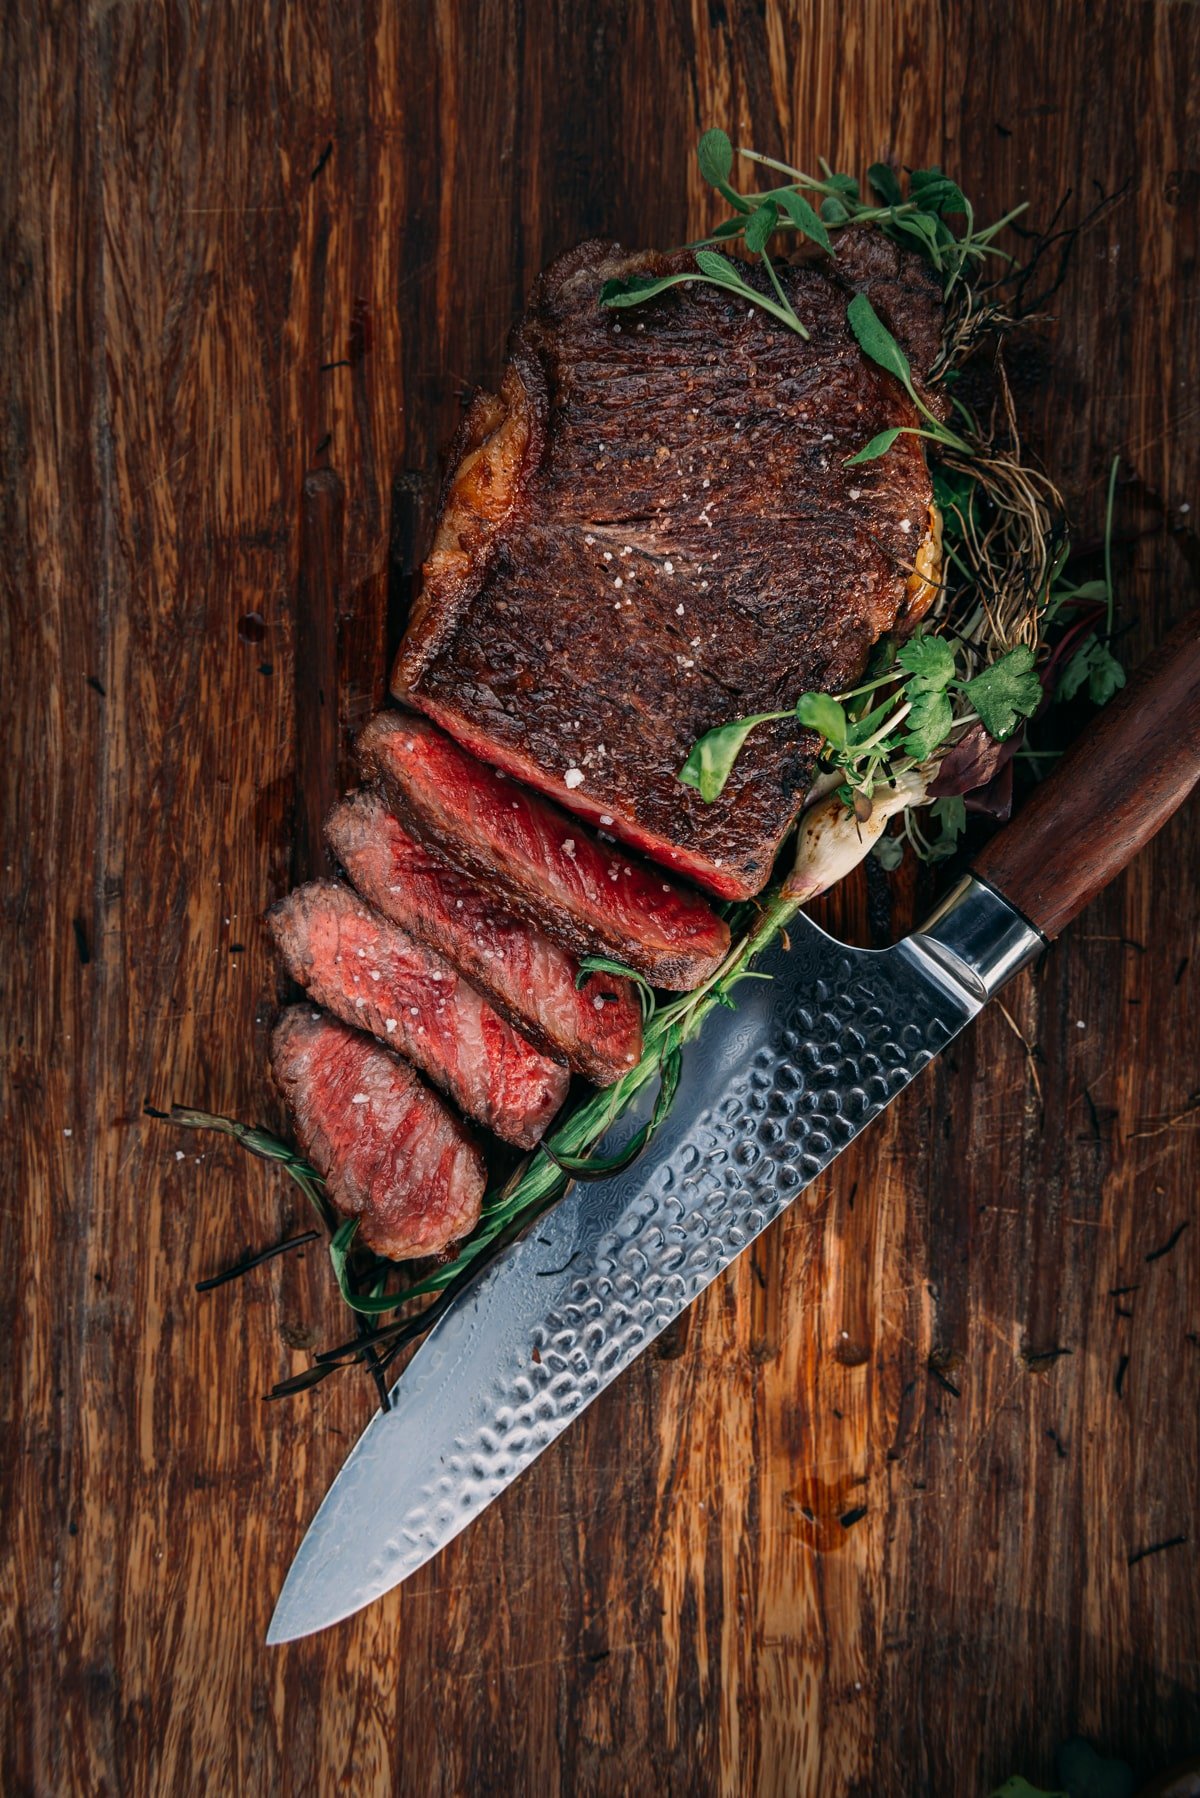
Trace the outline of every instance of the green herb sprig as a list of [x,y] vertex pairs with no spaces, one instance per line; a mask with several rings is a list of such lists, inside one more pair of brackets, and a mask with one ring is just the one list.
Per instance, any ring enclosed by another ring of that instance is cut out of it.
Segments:
[[[739,157],[787,176],[788,182],[763,191],[742,194],[731,185],[735,152],[727,133],[711,128],[700,138],[696,155],[702,177],[734,210],[705,237],[685,246],[694,256],[694,267],[661,276],[639,275],[604,283],[600,303],[615,310],[639,306],[673,287],[690,283],[712,286],[762,310],[806,340],[811,336],[786,292],[772,258],[772,242],[781,235],[791,243],[808,241],[835,258],[834,232],[851,224],[873,224],[895,241],[917,248],[943,277],[943,293],[947,299],[964,275],[991,255],[1013,260],[995,246],[994,238],[1026,208],[1022,204],[984,230],[976,230],[974,209],[958,185],[937,167],[911,171],[905,196],[898,175],[885,164],[874,164],[867,174],[876,202],[864,200],[854,176],[832,170],[822,158],[818,178],[752,151],[738,150]],[[772,290],[768,294],[749,279],[743,267],[713,246],[739,240],[747,252],[759,258]],[[965,219],[966,230],[957,235],[948,221],[955,216]]]
[[960,647],[947,637],[919,630],[896,649],[885,652],[890,666],[852,691],[838,696],[804,692],[791,710],[750,716],[715,728],[698,739],[677,777],[711,803],[721,794],[749,734],[764,723],[792,719],[822,737],[822,760],[843,774],[843,798],[852,805],[856,794],[869,801],[877,780],[893,777],[932,758],[956,730],[978,720],[997,741],[1006,741],[1022,718],[1030,717],[1041,702],[1042,690],[1029,645],[1019,644],[977,674],[964,677],[959,671]]

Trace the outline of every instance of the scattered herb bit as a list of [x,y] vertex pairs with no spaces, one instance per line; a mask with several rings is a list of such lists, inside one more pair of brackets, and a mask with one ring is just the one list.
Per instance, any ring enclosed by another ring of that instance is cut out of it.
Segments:
[[653,989],[643,975],[616,960],[598,955],[587,955],[580,960],[575,985],[577,990],[581,989],[593,973],[605,973],[632,983],[637,990],[643,1014],[643,1023],[655,1012],[656,1000]]
[[319,1231],[310,1229],[248,1256],[239,1263],[195,1283],[195,1291],[202,1292],[212,1290],[242,1277],[249,1272],[289,1251],[303,1246],[319,1239]]

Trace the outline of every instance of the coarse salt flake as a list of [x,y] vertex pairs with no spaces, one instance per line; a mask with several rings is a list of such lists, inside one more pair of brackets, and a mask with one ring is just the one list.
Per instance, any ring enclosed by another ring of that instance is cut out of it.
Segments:
[[606,814],[601,814],[599,821],[601,825],[610,826],[615,822],[613,816]]
[[567,788],[572,790],[578,787],[583,783],[584,777],[583,773],[578,767],[570,767],[564,775],[564,783]]
[[562,847],[564,853],[569,857],[574,857],[576,852],[576,844],[574,839],[569,838],[564,840]]
[[352,1104],[357,1105],[364,1105],[368,1103],[368,1094],[359,1091],[352,1096]]
[[395,1018],[389,1018],[385,1020],[385,1028],[388,1034],[394,1033],[398,1026],[398,1020]]

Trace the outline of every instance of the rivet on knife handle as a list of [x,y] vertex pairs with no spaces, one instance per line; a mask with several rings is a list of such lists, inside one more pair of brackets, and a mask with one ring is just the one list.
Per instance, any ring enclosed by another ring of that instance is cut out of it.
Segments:
[[1047,938],[1055,938],[1086,904],[1127,866],[1200,781],[1200,611],[1193,611],[1170,635],[1066,755],[1057,770],[1022,807],[1016,819],[987,845],[974,864],[974,873],[994,888]]

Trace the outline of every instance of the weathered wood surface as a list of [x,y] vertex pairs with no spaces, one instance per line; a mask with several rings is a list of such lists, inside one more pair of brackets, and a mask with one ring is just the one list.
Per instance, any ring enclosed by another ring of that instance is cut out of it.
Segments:
[[[1185,809],[1137,865],[881,1124],[474,1528],[392,1598],[321,1639],[267,1654],[261,1639],[288,1558],[372,1402],[366,1385],[332,1383],[287,1409],[257,1397],[339,1321],[321,1255],[294,1256],[203,1299],[192,1282],[302,1220],[299,1199],[238,1154],[142,1118],[144,1099],[276,1118],[263,1071],[275,987],[260,913],[320,856],[314,824],[345,770],[348,734],[378,700],[443,447],[473,384],[496,375],[507,329],[538,266],[587,233],[669,244],[701,216],[690,146],[706,123],[803,162],[943,161],[991,213],[1026,196],[1038,221],[1124,196],[1078,244],[1044,349],[1022,366],[1032,439],[1064,479],[1085,537],[1098,533],[1108,456],[1121,454],[1118,569],[1132,662],[1187,608],[1197,584],[1200,171],[1200,14],[1178,4],[859,0],[840,5],[566,3],[17,5],[3,21],[5,701],[3,1267],[3,1789],[8,1792],[983,1792],[1013,1770],[1049,1777],[1055,1742],[1079,1728],[1147,1772],[1200,1739],[1198,1129],[1198,812]],[[866,930],[859,887],[828,908],[834,924]]]

